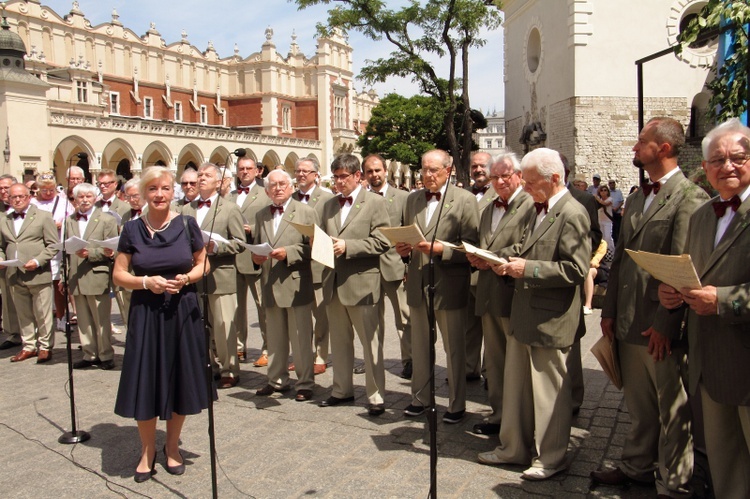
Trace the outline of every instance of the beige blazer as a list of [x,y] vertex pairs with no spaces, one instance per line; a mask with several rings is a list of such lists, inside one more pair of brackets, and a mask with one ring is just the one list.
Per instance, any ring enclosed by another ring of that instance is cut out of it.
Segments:
[[380,295],[380,256],[388,250],[390,242],[376,229],[389,226],[386,202],[383,198],[364,189],[360,189],[345,221],[341,220],[341,208],[338,197],[331,198],[323,205],[323,215],[320,222],[321,227],[330,236],[345,240],[346,250],[344,254],[335,258],[335,269],[323,268],[323,296],[326,303],[331,302],[335,288],[343,306],[370,305],[378,302]]
[[19,283],[27,285],[37,285],[48,284],[52,282],[51,269],[49,263],[58,251],[51,246],[59,241],[57,228],[51,214],[39,209],[34,205],[30,205],[17,236],[15,233],[13,217],[6,214],[0,215],[0,257],[4,260],[17,258],[24,263],[35,258],[39,264],[38,268],[33,271],[27,271],[14,267],[7,268],[5,275],[9,286]]
[[589,235],[590,221],[587,212],[568,192],[558,200],[536,230],[532,230],[536,219],[536,210],[526,233],[518,256],[527,260],[523,278],[515,280],[515,290],[510,317],[510,332],[519,342],[533,346],[551,348],[566,348],[573,344],[580,327],[584,327],[581,288],[588,272],[591,252]]
[[659,305],[658,296],[659,281],[653,279],[628,256],[624,249],[638,250],[666,254],[683,254],[685,247],[689,220],[697,208],[708,199],[706,193],[685,177],[681,172],[677,172],[663,185],[646,212],[643,212],[645,198],[641,189],[629,196],[622,220],[621,231],[610,272],[602,314],[602,318],[615,318],[616,338],[629,343],[644,346],[648,345],[649,339],[640,334],[652,326],[661,334],[674,338],[678,337],[681,321],[680,314],[671,313]]
[[[111,206],[109,208],[116,213],[121,217],[124,217],[125,214],[129,212],[131,208],[130,204],[126,202],[121,200],[115,196]],[[101,199],[95,203],[95,208],[101,208],[102,204]]]
[[311,249],[308,238],[304,236],[287,222],[306,224],[318,224],[318,218],[314,209],[292,199],[283,214],[278,230],[274,234],[273,227],[273,217],[268,207],[259,210],[256,215],[254,229],[254,244],[267,243],[276,249],[282,247],[286,250],[286,260],[280,261],[270,258],[263,263],[261,275],[262,299],[264,306],[285,308],[311,304],[314,299],[311,266]]
[[[88,248],[89,256],[85,259],[78,256],[74,253],[68,253],[69,270],[68,279],[69,289],[73,295],[100,295],[108,292],[110,287],[110,274],[112,266],[112,259],[104,255],[102,248]],[[92,212],[90,219],[87,224],[85,234],[81,235],[79,231],[79,224],[74,214],[66,218],[66,235],[80,237],[88,241],[93,239],[102,240],[117,236],[118,228],[115,218],[103,212],[99,207]]]
[[[256,214],[271,203],[263,187],[256,183],[246,197],[240,209],[244,223],[254,227]],[[252,261],[252,252],[246,251],[236,255],[236,264],[238,272],[242,274],[257,275],[261,272],[260,268],[256,268]],[[235,190],[226,199],[236,204],[237,194]],[[245,233],[245,239],[248,243],[253,241],[253,234],[249,234]]]
[[[211,206],[200,228],[204,231],[211,231],[213,226],[213,232],[229,241],[225,243],[218,243],[218,249],[216,254],[209,255],[211,270],[206,280],[207,284],[206,292],[210,294],[232,294],[237,292],[235,256],[245,249],[235,238],[245,240],[245,235],[242,216],[239,207],[234,203],[218,196],[215,203]],[[195,217],[197,210],[197,199],[189,204],[183,206],[182,214]],[[198,282],[199,290],[203,292],[203,279]]]
[[[532,198],[526,192],[520,192],[511,202],[506,212],[493,233],[491,229],[491,225],[494,208],[487,209],[482,212],[479,227],[480,247],[503,257],[514,256],[513,247],[522,242],[524,234],[536,216]],[[514,280],[508,277],[500,276],[491,270],[474,270],[477,277],[476,305],[475,312],[477,316],[488,314],[500,317],[510,317],[511,308],[514,292]]]
[[718,403],[739,406],[750,406],[750,299],[750,267],[747,263],[750,252],[750,198],[741,205],[716,248],[713,247],[717,224],[717,219],[710,202],[703,205],[691,218],[687,242],[687,248],[703,285],[711,285],[717,288],[719,315],[699,316],[690,310],[687,317],[690,347],[690,391],[694,393],[700,379],[712,399]]
[[[394,246],[380,257],[380,270],[383,279],[388,282],[399,281],[403,280],[406,270],[406,264],[396,251]],[[391,186],[389,186],[384,196],[383,196],[387,204],[387,209],[391,227],[397,227],[402,225],[403,215],[403,208],[409,193]]]
[[[416,224],[429,242],[433,238],[437,224],[437,239],[458,245],[463,241],[478,245],[478,229],[479,217],[478,206],[475,196],[465,190],[451,186],[446,189],[445,201],[439,225],[438,220],[439,204],[428,225],[426,221],[427,202],[424,189],[411,193],[407,199],[404,210],[404,225]],[[470,267],[464,253],[444,247],[442,255],[435,258],[435,309],[440,310],[451,310],[466,307],[469,291]],[[421,306],[425,298],[429,281],[428,271],[429,257],[420,252],[413,250],[410,256],[406,286],[408,304],[413,307]]]

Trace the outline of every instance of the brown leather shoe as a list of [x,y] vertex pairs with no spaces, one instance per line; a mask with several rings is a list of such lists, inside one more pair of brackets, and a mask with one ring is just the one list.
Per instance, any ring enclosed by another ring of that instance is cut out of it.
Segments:
[[218,389],[226,389],[231,388],[235,386],[239,383],[239,377],[232,377],[226,376],[228,377],[221,377],[220,381],[219,382]]
[[37,355],[37,351],[21,350],[19,353],[12,357],[10,359],[11,362],[18,362],[26,360],[30,358],[38,356]]
[[268,358],[267,354],[263,354],[252,364],[256,367],[264,367],[268,366]]
[[649,483],[634,479],[625,474],[620,468],[613,468],[611,469],[599,470],[590,472],[590,476],[594,483],[599,484],[618,486],[625,485],[634,482],[644,484]]
[[316,363],[315,362],[313,372],[314,370],[314,375],[317,375],[322,374],[326,372],[326,364],[320,364]]
[[47,362],[51,359],[52,355],[51,351],[50,350],[40,349],[38,352],[37,364],[39,364]]
[[238,350],[237,355],[239,361],[245,361],[246,359],[246,352],[244,351]]

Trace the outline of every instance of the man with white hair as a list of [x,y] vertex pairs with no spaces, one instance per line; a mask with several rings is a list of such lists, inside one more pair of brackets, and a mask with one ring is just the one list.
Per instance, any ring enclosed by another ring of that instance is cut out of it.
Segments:
[[[0,268],[0,293],[2,296],[2,329],[7,338],[0,345],[0,350],[4,350],[16,347],[22,345],[19,322],[15,307],[13,305],[10,289],[8,286],[6,276],[7,270],[4,268]],[[13,211],[9,201],[10,187],[17,182],[17,178],[9,174],[0,175],[0,219],[2,219],[2,215]]]
[[566,453],[570,435],[572,416],[570,379],[566,367],[566,361],[579,328],[585,326],[582,317],[582,286],[588,271],[591,252],[589,234],[590,223],[588,215],[581,205],[575,201],[566,188],[564,167],[558,151],[540,147],[526,155],[521,163],[525,191],[533,198],[536,215],[527,229],[522,243],[517,245],[505,256],[509,263],[492,267],[496,274],[515,278],[515,292],[513,297],[507,346],[503,403],[503,414],[499,436],[500,444],[494,451],[479,453],[478,460],[485,464],[517,464],[530,466],[520,476],[528,480],[544,480],[566,469]]
[[750,244],[750,129],[734,118],[710,131],[703,140],[703,167],[708,181],[719,195],[698,208],[690,220],[685,249],[690,254],[701,284],[701,288],[676,290],[663,283],[659,285],[659,300],[666,309],[688,307],[687,324],[689,343],[690,392],[694,394],[699,390],[703,414],[705,440],[713,487],[717,498],[750,498],[750,343],[748,339],[748,318],[750,314],[750,268],[747,264],[747,250]]

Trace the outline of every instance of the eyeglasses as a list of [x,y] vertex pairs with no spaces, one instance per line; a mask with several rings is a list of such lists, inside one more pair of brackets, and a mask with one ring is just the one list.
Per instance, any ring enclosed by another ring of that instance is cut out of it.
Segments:
[[185,186],[195,186],[199,183],[197,182],[188,182],[184,181],[180,183],[182,184],[180,185]]
[[446,168],[441,168],[427,169],[423,168],[422,167],[421,172],[423,176],[429,176],[433,177],[437,175]]
[[133,195],[127,195],[126,194],[125,199],[130,200],[135,200],[140,199],[140,195],[139,194],[135,194]]
[[11,200],[22,200],[27,198],[29,196],[27,195],[13,195],[9,196],[10,201]]
[[739,154],[733,154],[727,157],[717,158],[712,159],[707,161],[708,165],[713,168],[720,168],[724,166],[728,160],[732,165],[736,167],[740,167],[744,165],[750,158],[750,154],[737,153]]
[[111,185],[116,184],[116,181],[111,181],[103,182],[99,181],[97,185],[101,187],[106,187]]
[[494,175],[489,177],[492,182],[502,179],[505,183],[506,182],[516,173],[514,171],[513,173],[500,175]]
[[287,182],[269,182],[267,185],[269,189],[274,189],[278,188],[281,189],[285,189],[289,187],[291,185]]
[[334,175],[332,176],[335,181],[344,181],[353,175],[351,174],[348,173],[344,174]]
[[306,176],[312,173],[316,173],[315,172],[314,170],[296,170],[294,171],[295,175],[297,175]]

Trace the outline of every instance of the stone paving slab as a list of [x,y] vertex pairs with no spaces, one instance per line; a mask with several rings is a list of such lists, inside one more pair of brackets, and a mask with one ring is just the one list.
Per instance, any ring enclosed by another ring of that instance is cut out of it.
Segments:
[[[427,497],[429,490],[429,434],[425,417],[406,419],[401,412],[410,401],[410,384],[396,375],[400,372],[399,345],[392,326],[386,331],[386,414],[378,418],[367,417],[363,376],[355,376],[356,396],[355,404],[321,409],[314,403],[329,396],[333,371],[317,376],[313,402],[296,403],[291,392],[258,398],[253,392],[266,384],[266,368],[255,368],[250,361],[241,365],[241,382],[236,388],[220,391],[215,413],[219,497],[316,497],[335,498],[366,497]],[[135,421],[117,417],[113,412],[125,334],[115,335],[116,369],[108,372],[95,369],[74,372],[78,428],[88,431],[92,439],[79,445],[60,445],[56,439],[71,428],[64,335],[57,333],[53,362],[38,366],[32,360],[13,365],[7,360],[16,350],[0,351],[0,442],[4,457],[0,472],[2,497],[212,497],[207,412],[187,418],[181,439],[187,470],[183,476],[170,476],[164,468],[164,458],[160,451],[154,480],[138,485],[132,479],[140,448]],[[469,382],[467,392],[467,417],[456,426],[438,422],[438,495],[448,497],[505,497],[509,498],[564,497],[642,498],[654,496],[653,489],[634,487],[627,490],[604,487],[589,491],[589,472],[602,466],[616,464],[630,423],[619,391],[612,387],[587,348],[598,338],[598,314],[586,317],[589,333],[583,340],[586,399],[573,428],[569,454],[571,465],[569,471],[540,484],[520,480],[521,466],[490,467],[476,463],[476,454],[496,447],[498,438],[473,435],[470,428],[489,413],[481,383]],[[445,356],[438,339],[436,368],[438,419],[443,415],[447,402]],[[261,343],[256,324],[252,325],[250,346]],[[160,423],[157,428],[157,448],[165,439],[165,425]],[[73,360],[81,359],[74,334]],[[118,314],[113,315],[113,323],[121,323]]]

